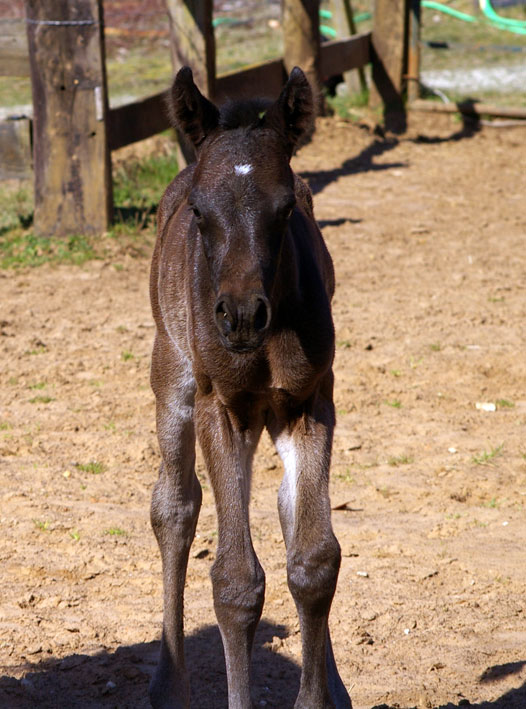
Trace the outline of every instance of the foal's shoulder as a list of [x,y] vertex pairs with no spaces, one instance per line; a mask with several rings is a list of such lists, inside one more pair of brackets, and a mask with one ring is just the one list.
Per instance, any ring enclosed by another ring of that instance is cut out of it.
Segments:
[[157,213],[157,220],[158,234],[161,236],[167,223],[186,198],[190,189],[195,168],[195,164],[191,164],[178,174],[167,187],[160,201]]

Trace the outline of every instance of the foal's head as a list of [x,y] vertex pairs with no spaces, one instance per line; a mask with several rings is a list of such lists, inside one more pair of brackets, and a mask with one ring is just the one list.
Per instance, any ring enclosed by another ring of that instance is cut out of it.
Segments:
[[294,177],[289,162],[295,146],[310,126],[313,112],[312,93],[305,75],[298,67],[293,70],[278,100],[274,104],[257,101],[232,104],[221,111],[201,94],[195,85],[190,68],[184,67],[177,74],[171,92],[172,112],[177,125],[191,140],[197,150],[197,161],[192,186],[187,202],[202,241],[208,267],[208,274],[214,294],[213,317],[223,345],[231,351],[244,352],[253,350],[260,346],[271,326],[274,303],[273,290],[289,220],[295,206]]

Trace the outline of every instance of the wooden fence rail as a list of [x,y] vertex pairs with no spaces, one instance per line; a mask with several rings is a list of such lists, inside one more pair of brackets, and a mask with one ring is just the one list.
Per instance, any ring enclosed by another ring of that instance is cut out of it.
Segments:
[[[110,150],[114,150],[129,144],[152,136],[169,127],[169,123],[165,103],[165,91],[141,100],[111,109],[108,116],[109,125],[108,129]],[[283,58],[248,66],[242,70],[220,75],[215,80],[214,99],[220,103],[227,99],[257,95],[276,97],[282,88],[286,74]],[[370,32],[346,39],[327,42],[322,45],[320,63],[322,76],[331,76],[341,74],[345,71],[365,66],[370,60]]]

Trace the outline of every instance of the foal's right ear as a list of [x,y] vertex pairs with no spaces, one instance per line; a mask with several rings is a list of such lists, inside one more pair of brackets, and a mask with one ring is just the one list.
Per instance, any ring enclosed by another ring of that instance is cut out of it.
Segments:
[[173,124],[189,137],[194,146],[198,148],[207,136],[217,127],[219,119],[219,111],[215,105],[203,96],[193,81],[192,71],[189,66],[184,66],[178,72],[173,83],[169,100],[170,116]]
[[309,83],[303,71],[298,67],[294,67],[290,74],[289,78],[276,102],[269,108],[264,118],[265,123],[278,132],[283,138],[287,152],[291,155],[303,137],[308,134],[312,127],[314,118],[314,108],[312,91]]

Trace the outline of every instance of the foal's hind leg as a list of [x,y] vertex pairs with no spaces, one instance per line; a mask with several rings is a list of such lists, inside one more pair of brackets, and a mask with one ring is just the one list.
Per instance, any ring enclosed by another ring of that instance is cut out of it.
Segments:
[[194,535],[201,502],[201,487],[194,472],[195,456],[195,436],[193,418],[195,385],[189,364],[169,341],[157,338],[154,348],[152,364],[152,386],[156,395],[157,429],[162,458],[160,473],[153,492],[151,508],[151,523],[160,548],[163,568],[164,607],[162,639],[159,664],[150,687],[150,699],[154,709],[184,709],[189,706],[189,685],[185,667],[183,643],[183,595],[189,551]]
[[332,375],[328,375],[324,387],[306,405],[302,415],[293,422],[270,421],[269,429],[284,463],[285,473],[278,499],[280,518],[287,550],[287,565],[288,583],[298,611],[302,637],[302,671],[300,689],[294,709],[350,709],[351,701],[336,669],[328,628],[328,616],[336,586],[340,562],[340,547],[332,531],[328,490],[329,470],[334,422],[334,410],[332,402]]
[[250,695],[250,659],[254,635],[262,610],[264,598],[265,578],[251,542],[248,511],[250,490],[251,462],[263,425],[262,416],[253,412],[249,401],[243,408],[244,421],[240,420],[211,394],[196,399],[196,418],[199,440],[206,462],[215,497],[218,526],[217,557],[211,572],[215,610],[223,642],[227,672],[229,709],[250,709],[252,705]]

